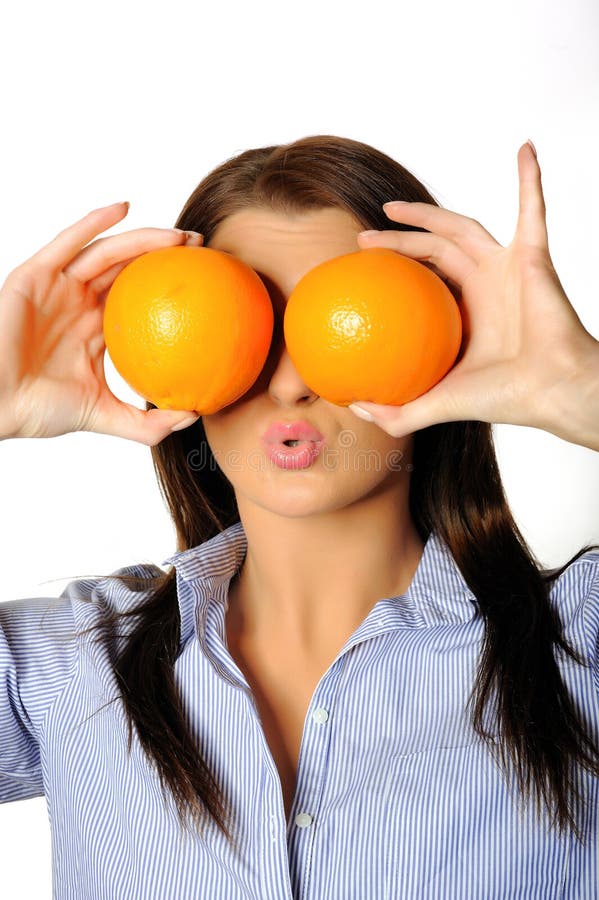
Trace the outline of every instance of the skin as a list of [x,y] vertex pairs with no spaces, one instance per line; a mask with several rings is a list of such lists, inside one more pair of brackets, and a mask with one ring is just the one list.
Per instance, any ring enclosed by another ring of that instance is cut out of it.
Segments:
[[[203,416],[205,432],[213,453],[233,486],[248,543],[247,557],[230,586],[227,626],[229,640],[258,650],[262,645],[314,663],[337,652],[379,599],[406,591],[424,549],[409,514],[408,497],[413,436],[393,437],[377,426],[357,418],[349,409],[335,405],[314,394],[301,379],[285,347],[281,321],[288,296],[299,279],[313,267],[332,257],[358,250],[357,237],[362,224],[343,209],[321,209],[293,217],[258,208],[234,213],[219,225],[207,246],[232,254],[254,268],[267,286],[275,309],[275,336],[268,361],[253,388],[238,401],[216,414]],[[306,420],[324,434],[330,453],[325,464],[322,455],[306,470],[280,470],[262,452],[261,436],[272,422]],[[387,465],[389,454],[395,451],[401,465]]]
[[360,247],[385,247],[433,266],[454,288],[460,304],[466,338],[461,359],[440,382],[423,395],[399,407],[358,402],[383,429],[398,437],[438,423],[469,420],[522,425],[538,428],[590,449],[599,450],[599,341],[586,330],[564,290],[550,256],[541,172],[535,149],[528,141],[518,150],[519,210],[514,236],[507,246],[500,245],[477,220],[427,203],[383,204],[383,209],[390,220],[424,228],[423,232],[384,230],[359,239]]

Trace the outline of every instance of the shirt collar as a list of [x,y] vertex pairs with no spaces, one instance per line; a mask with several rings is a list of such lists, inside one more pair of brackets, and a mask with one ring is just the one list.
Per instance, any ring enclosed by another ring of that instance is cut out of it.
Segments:
[[[380,612],[387,619],[397,617],[397,624],[409,624],[415,627],[462,623],[473,618],[478,605],[446,544],[436,532],[432,531],[426,541],[422,555],[409,587],[404,594],[382,599]],[[174,565],[179,580],[200,587],[200,596],[206,599],[222,595],[219,587],[230,581],[243,562],[247,549],[247,538],[241,522],[238,522],[198,546],[174,554],[163,561],[163,565]],[[192,626],[195,610],[187,607],[191,601],[184,601],[180,591],[181,621]],[[198,597],[197,591],[184,592],[186,597]]]

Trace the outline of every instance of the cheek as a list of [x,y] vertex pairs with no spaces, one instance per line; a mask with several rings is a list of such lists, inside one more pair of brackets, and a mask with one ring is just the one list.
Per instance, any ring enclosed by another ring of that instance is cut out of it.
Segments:
[[405,465],[411,462],[412,437],[395,438],[374,424],[367,423],[350,413],[342,414],[336,445],[339,458],[346,461],[343,468],[349,467],[350,471],[378,473],[379,476],[391,471],[398,472],[405,470]]
[[[218,456],[226,464],[227,458],[237,460],[239,455],[247,452],[252,446],[252,435],[257,429],[255,417],[245,408],[241,400],[222,411],[202,418],[207,441],[213,454]],[[258,439],[254,434],[254,445]]]
[[341,423],[341,433],[347,435],[352,438],[356,448],[367,448],[379,450],[383,453],[395,450],[399,448],[404,449],[409,443],[409,437],[399,439],[390,435],[378,426],[364,421],[352,413],[346,413]]
[[411,436],[406,436],[399,439],[388,434],[382,429],[377,426],[371,426],[375,431],[362,436],[360,446],[369,446],[381,460],[382,468],[394,471],[401,471],[407,463],[411,462],[411,457],[413,441]]
[[226,444],[229,439],[229,429],[226,417],[218,413],[211,415],[205,415],[203,418],[203,426],[207,441],[212,451],[219,450]]

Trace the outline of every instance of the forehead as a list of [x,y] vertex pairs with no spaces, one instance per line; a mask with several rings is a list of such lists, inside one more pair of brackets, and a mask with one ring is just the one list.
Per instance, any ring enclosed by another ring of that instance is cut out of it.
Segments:
[[364,226],[350,212],[336,208],[319,209],[295,214],[285,214],[257,208],[236,212],[222,221],[212,234],[207,246],[229,252],[246,262],[258,271],[278,279],[282,276],[284,281],[298,280],[307,270],[332,257],[359,250],[356,237]]

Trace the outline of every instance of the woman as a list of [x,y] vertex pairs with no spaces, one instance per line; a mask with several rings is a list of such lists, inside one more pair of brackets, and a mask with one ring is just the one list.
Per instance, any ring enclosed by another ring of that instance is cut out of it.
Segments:
[[[0,606],[3,728],[0,737],[0,800],[47,795],[53,831],[55,891],[62,897],[175,898],[416,898],[597,897],[597,804],[599,796],[599,689],[596,651],[599,615],[599,548],[582,548],[560,571],[543,572],[512,518],[497,469],[490,422],[531,425],[599,451],[599,344],[583,327],[561,286],[549,256],[540,168],[529,143],[518,150],[520,206],[514,240],[504,248],[477,222],[444,209],[401,164],[358,141],[325,135],[245,152],[223,163],[197,186],[177,221],[178,232],[143,229],[95,239],[126,216],[125,203],[93,211],[10,274],[1,292],[2,436],[44,437],[84,429],[148,443],[178,534],[178,552],[166,562],[172,569],[133,565],[109,577],[72,582],[58,601],[15,601]],[[191,411],[139,410],[114,398],[103,377],[102,302],[113,279],[130,259],[157,246],[203,242],[255,267],[270,292],[277,321],[269,358],[256,384],[240,400],[216,414],[199,418]],[[373,422],[319,398],[302,382],[286,351],[281,328],[286,299],[298,279],[325,259],[374,245],[387,247],[428,264],[445,279],[461,307],[465,337],[455,368],[426,395],[399,408],[366,405]],[[333,453],[298,471],[266,466],[261,438],[270,427],[301,421],[322,434]]]

